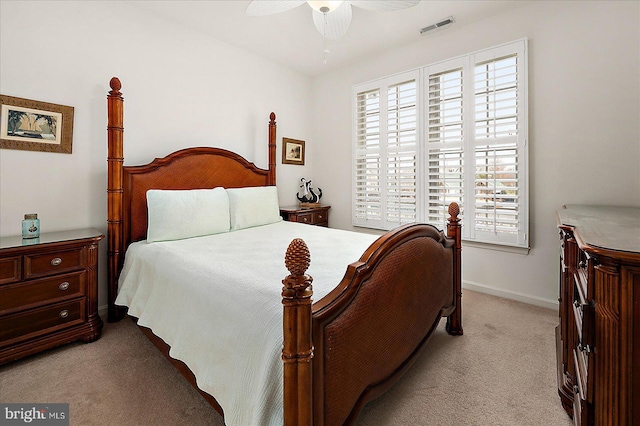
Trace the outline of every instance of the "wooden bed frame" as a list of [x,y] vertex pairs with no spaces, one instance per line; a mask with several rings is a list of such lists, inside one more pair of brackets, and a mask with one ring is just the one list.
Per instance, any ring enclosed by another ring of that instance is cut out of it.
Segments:
[[[284,411],[285,425],[328,425],[351,424],[366,403],[382,394],[410,367],[438,325],[442,316],[447,316],[446,330],[453,335],[462,335],[461,306],[461,226],[458,219],[459,207],[454,202],[449,208],[450,216],[446,234],[429,225],[415,224],[400,227],[379,237],[357,261],[347,266],[344,278],[328,295],[312,304],[312,278],[305,274],[310,260],[308,249],[302,240],[293,240],[285,256],[285,264],[290,273],[282,282],[283,325]],[[120,81],[114,77],[110,83],[111,90],[108,95],[108,279],[109,321],[118,321],[127,311],[114,304],[126,249],[130,243],[146,238],[147,221],[146,194],[147,189],[185,189],[223,187],[267,186],[276,184],[276,131],[275,114],[271,113],[268,128],[269,169],[261,169],[235,153],[217,148],[192,148],[181,150],[143,166],[124,166],[123,149],[123,100]],[[142,330],[178,369],[220,413],[224,415],[214,397],[197,388],[193,375],[185,364],[168,356],[168,346],[148,329]]]

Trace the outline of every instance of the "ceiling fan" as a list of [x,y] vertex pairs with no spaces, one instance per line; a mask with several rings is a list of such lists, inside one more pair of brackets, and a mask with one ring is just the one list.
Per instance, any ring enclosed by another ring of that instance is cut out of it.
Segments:
[[351,6],[355,6],[363,9],[382,11],[392,11],[411,7],[419,3],[420,0],[383,0],[320,1],[252,0],[246,8],[246,14],[250,16],[264,16],[282,12],[292,9],[306,3],[312,8],[312,14],[314,23],[319,32],[327,39],[334,40],[340,39],[346,32],[350,24],[352,16],[352,11]]

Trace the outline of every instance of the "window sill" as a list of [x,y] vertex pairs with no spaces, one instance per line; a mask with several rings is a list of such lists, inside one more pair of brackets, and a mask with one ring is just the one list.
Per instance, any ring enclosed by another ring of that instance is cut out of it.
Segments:
[[[469,240],[462,238],[462,247],[469,247],[485,249],[523,255],[528,255],[531,249],[530,247],[513,246],[511,245],[484,242]],[[362,225],[351,224],[359,232],[377,235],[382,235],[389,230]],[[446,235],[447,233],[446,229],[441,231]]]
[[486,249],[511,253],[523,255],[528,255],[531,247],[524,247],[504,245],[474,241],[467,240],[463,239],[462,244],[463,248],[468,247]]

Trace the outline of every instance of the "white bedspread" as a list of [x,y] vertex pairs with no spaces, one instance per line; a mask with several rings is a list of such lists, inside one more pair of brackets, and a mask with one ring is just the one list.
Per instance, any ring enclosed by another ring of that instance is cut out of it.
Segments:
[[148,327],[172,347],[169,355],[186,363],[196,375],[198,387],[214,396],[224,410],[226,425],[281,425],[283,421],[282,382],[282,309],[281,298],[282,280],[289,274],[284,265],[284,255],[291,240],[298,237],[305,239],[311,254],[311,266],[307,273],[313,277],[314,300],[319,300],[338,284],[344,275],[348,264],[357,261],[377,236],[287,222],[278,223],[215,235],[175,241],[148,243],[143,241],[132,244],[128,249],[120,278],[117,304],[128,306],[130,314],[139,318],[139,324]]

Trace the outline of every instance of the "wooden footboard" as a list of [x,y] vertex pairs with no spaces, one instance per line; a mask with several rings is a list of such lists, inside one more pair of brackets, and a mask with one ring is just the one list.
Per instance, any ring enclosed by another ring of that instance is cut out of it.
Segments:
[[430,225],[408,225],[389,232],[377,240],[357,262],[350,265],[341,283],[328,295],[311,306],[311,277],[305,275],[309,257],[303,242],[294,241],[287,252],[286,263],[291,273],[283,282],[284,325],[284,383],[285,425],[328,425],[353,423],[363,406],[389,388],[412,364],[436,328],[442,316],[448,316],[447,331],[455,335],[462,335],[460,296],[460,225],[457,216],[459,209],[455,202],[450,208],[448,237]]

